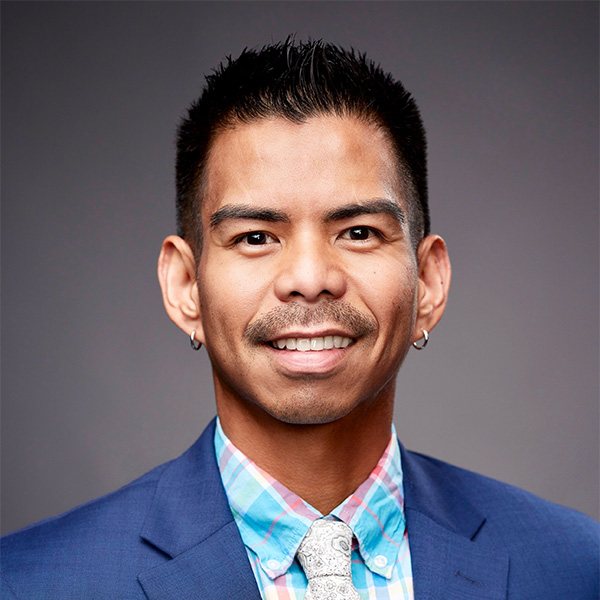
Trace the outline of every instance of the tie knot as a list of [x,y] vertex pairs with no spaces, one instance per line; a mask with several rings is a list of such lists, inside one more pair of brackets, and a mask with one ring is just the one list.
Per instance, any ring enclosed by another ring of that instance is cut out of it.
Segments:
[[297,555],[308,579],[333,575],[345,577],[351,577],[351,545],[353,533],[349,526],[341,521],[319,520],[314,521],[301,543],[298,549]]

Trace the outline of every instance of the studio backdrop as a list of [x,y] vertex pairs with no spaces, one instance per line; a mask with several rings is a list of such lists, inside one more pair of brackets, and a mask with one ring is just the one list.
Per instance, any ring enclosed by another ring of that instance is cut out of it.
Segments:
[[185,108],[201,91],[204,76],[226,56],[295,34],[298,39],[319,38],[362,50],[401,80],[417,99],[428,133],[432,229],[447,240],[454,270],[448,308],[424,352],[410,352],[398,378],[395,424],[405,446],[527,489],[598,518],[598,3],[586,2],[14,2],[2,2],[2,513],[4,533],[57,513],[112,490],[187,449],[215,413],[210,366],[205,352],[191,352],[187,337],[167,319],[154,272],[162,238],[174,231],[174,132]]

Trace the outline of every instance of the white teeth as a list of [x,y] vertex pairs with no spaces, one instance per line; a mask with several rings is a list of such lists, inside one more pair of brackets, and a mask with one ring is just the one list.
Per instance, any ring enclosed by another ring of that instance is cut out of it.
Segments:
[[315,338],[311,338],[310,341],[310,349],[318,351],[323,350],[324,346],[324,341],[322,337],[317,337]]
[[300,351],[309,351],[311,348],[311,340],[307,338],[298,338],[296,345],[296,349]]
[[272,343],[279,349],[296,350],[303,352],[310,351],[320,351],[335,348],[346,348],[352,341],[350,337],[336,336],[325,336],[323,337],[301,338],[295,338],[279,339]]

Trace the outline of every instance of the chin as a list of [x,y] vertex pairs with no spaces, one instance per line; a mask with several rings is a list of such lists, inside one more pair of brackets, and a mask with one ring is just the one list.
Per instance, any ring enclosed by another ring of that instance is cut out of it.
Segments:
[[284,399],[280,399],[274,406],[268,407],[261,407],[274,418],[284,423],[295,425],[322,425],[334,422],[344,417],[351,412],[354,407],[345,405],[333,404],[325,398],[310,391],[297,392],[297,393]]

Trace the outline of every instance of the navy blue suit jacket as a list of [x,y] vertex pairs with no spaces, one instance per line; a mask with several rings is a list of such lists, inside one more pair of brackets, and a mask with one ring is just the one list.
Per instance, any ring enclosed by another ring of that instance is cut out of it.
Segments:
[[[232,516],[220,478],[213,447],[214,421],[192,447],[177,459],[159,467],[117,491],[78,508],[5,537],[2,541],[2,599],[55,600],[256,600],[260,597],[245,549]],[[401,448],[405,491],[405,505],[416,600],[518,599],[597,600],[598,596],[598,526],[594,521],[575,511],[552,504],[523,491]]]

